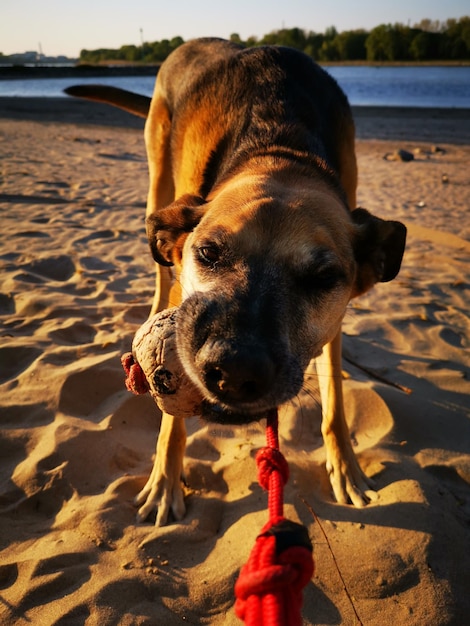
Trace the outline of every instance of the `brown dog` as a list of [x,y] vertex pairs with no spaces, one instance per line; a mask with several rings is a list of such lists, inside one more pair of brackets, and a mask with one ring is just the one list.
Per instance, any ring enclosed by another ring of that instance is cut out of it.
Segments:
[[[249,49],[218,39],[202,39],[183,44],[165,61],[159,72],[152,100],[110,88],[80,87],[69,89],[70,94],[108,102],[144,116],[149,108],[145,131],[150,177],[147,212],[147,230],[153,255],[159,266],[153,313],[181,301],[177,327],[178,350],[186,371],[207,400],[204,418],[221,422],[244,423],[260,418],[270,409],[290,400],[300,391],[310,360],[315,357],[323,409],[322,432],[326,449],[326,465],[337,502],[365,505],[370,482],[361,470],[353,452],[344,413],[341,382],[341,322],[349,300],[372,287],[375,282],[392,280],[399,271],[407,233],[402,223],[378,219],[363,209],[355,209],[357,174],[354,147],[354,125],[346,98],[333,79],[308,57],[292,49],[271,46]],[[186,437],[184,421],[164,413],[152,475],[137,499],[140,521],[157,508],[156,525],[165,524],[170,509],[178,520],[185,511],[180,481]]]

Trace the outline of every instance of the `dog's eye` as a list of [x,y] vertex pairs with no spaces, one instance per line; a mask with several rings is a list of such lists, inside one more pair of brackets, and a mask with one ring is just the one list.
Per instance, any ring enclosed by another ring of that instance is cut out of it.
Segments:
[[320,269],[317,268],[309,273],[298,276],[297,281],[302,288],[315,293],[329,291],[345,280],[345,275],[342,269],[336,266],[327,266]]
[[212,244],[199,247],[197,251],[199,260],[204,264],[208,266],[213,266],[219,261],[220,257],[220,252],[219,248],[215,245]]
[[312,278],[312,281],[317,284],[320,289],[328,290],[334,288],[337,284],[345,279],[345,275],[341,268],[334,266],[328,266],[315,273]]

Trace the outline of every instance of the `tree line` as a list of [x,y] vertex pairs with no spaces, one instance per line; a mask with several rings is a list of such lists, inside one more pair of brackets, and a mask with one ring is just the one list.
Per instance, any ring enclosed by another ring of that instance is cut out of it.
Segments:
[[[426,19],[411,27],[403,24],[382,24],[369,31],[363,29],[339,32],[332,26],[323,33],[317,33],[299,28],[283,29],[271,32],[261,38],[251,37],[243,41],[238,34],[232,34],[230,39],[247,47],[266,45],[285,45],[301,50],[316,60],[326,62],[343,62],[352,61],[375,62],[399,62],[466,61],[470,60],[470,16],[457,19],[449,19],[443,22]],[[152,43],[144,43],[140,46],[126,45],[118,49],[81,50],[79,62],[90,64],[117,62],[142,63],[149,64],[163,62],[170,53],[185,41],[180,37],[175,37],[170,40],[166,39]]]

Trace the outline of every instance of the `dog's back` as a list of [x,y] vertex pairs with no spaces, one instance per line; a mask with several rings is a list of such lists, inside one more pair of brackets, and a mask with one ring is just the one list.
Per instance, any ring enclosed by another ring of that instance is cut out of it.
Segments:
[[194,133],[206,138],[205,144],[212,155],[200,155],[207,164],[203,186],[198,192],[205,196],[218,178],[232,171],[240,161],[273,146],[312,155],[323,161],[327,167],[341,175],[342,167],[342,152],[345,140],[354,142],[354,127],[347,99],[333,78],[306,55],[290,48],[275,46],[247,48],[220,39],[202,39],[188,42],[177,49],[162,66],[158,78],[158,89],[170,110],[172,122],[172,149],[176,164],[185,161],[185,145],[194,145]]

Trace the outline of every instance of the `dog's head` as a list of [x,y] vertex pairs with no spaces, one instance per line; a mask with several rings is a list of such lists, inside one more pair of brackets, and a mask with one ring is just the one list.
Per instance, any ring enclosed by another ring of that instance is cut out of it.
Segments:
[[300,391],[306,366],[338,332],[347,304],[351,298],[371,288],[375,282],[392,280],[399,271],[405,243],[406,230],[402,223],[378,219],[362,208],[349,212],[339,196],[326,186],[292,189],[269,180],[253,177],[248,180],[236,180],[207,201],[195,196],[184,196],[146,221],[153,258],[162,265],[178,265],[183,298],[177,324],[178,352],[187,373],[208,400],[207,418],[219,421],[250,421],[295,396]]

